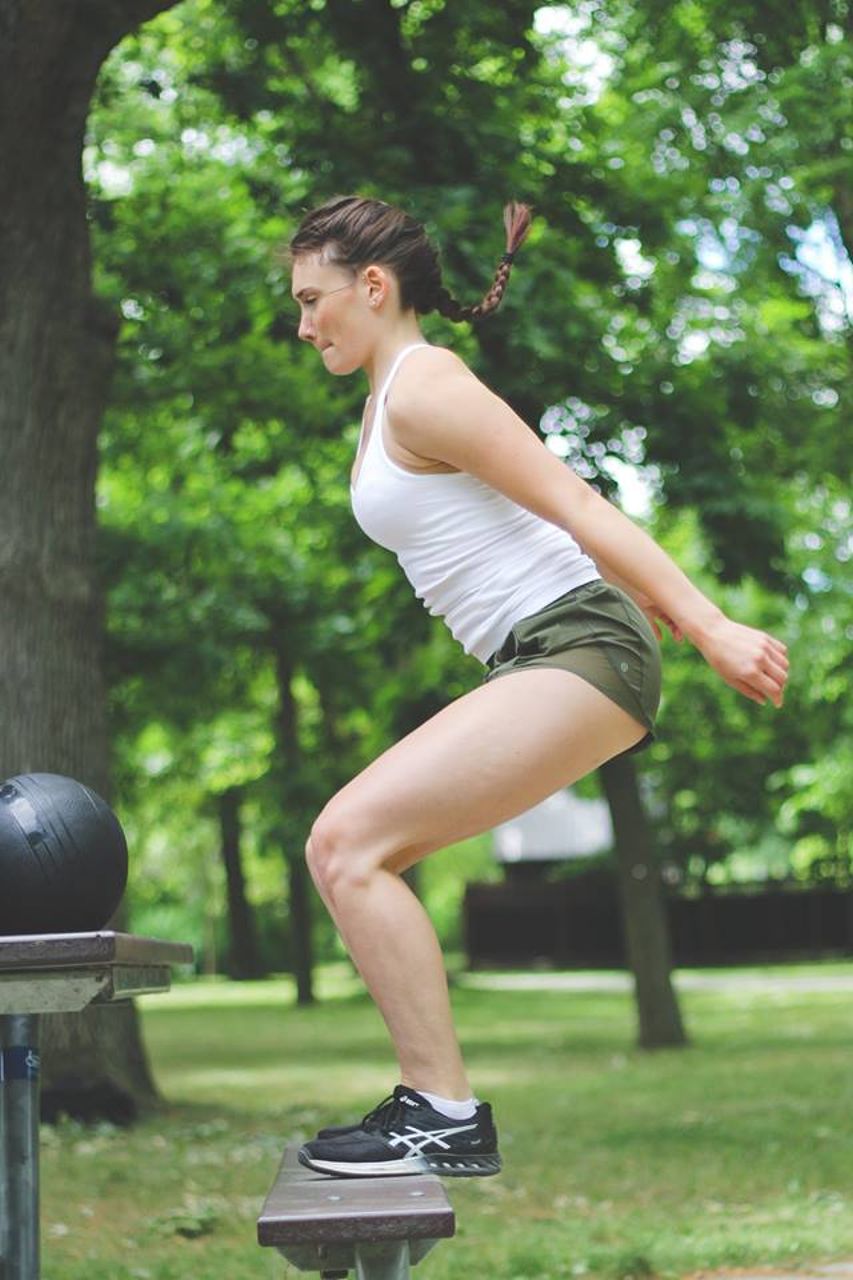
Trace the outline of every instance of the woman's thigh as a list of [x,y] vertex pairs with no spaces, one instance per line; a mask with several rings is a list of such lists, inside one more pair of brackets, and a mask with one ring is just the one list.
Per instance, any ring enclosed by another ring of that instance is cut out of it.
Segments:
[[646,729],[623,709],[578,676],[560,669],[538,668],[509,673],[460,697],[382,754],[332,798],[315,825],[315,834],[330,837],[338,848],[348,847],[356,858],[399,871],[434,850],[483,831],[526,810],[559,789],[575,781],[642,739]]

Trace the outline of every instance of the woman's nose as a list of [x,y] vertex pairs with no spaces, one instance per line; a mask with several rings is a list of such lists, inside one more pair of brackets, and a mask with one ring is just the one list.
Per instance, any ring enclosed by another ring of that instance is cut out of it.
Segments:
[[310,341],[315,337],[315,331],[314,326],[311,320],[307,315],[303,314],[300,319],[298,329],[298,337],[303,340]]

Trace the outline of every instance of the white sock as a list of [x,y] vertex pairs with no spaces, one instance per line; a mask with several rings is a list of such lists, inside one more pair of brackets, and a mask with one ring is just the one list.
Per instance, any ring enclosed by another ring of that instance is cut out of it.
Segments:
[[453,1120],[463,1120],[472,1118],[475,1114],[478,1101],[475,1096],[463,1101],[449,1099],[421,1090],[417,1091],[424,1098],[435,1111]]

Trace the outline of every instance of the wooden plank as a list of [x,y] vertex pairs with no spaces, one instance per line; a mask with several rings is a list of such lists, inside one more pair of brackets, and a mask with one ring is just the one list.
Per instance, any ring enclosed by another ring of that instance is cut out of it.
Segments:
[[295,1147],[289,1147],[285,1152],[278,1174],[258,1220],[258,1240],[261,1245],[332,1243],[356,1243],[447,1238],[455,1233],[455,1215],[441,1183],[435,1175],[359,1178],[333,1178],[305,1168],[298,1163]]
[[190,945],[108,931],[84,933],[0,936],[0,971],[23,971],[69,967],[81,968],[90,965],[117,964],[146,966],[192,964],[194,951]]

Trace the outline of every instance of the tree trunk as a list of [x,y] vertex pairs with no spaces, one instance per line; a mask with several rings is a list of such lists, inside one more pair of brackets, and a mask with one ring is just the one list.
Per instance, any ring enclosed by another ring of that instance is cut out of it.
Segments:
[[240,787],[231,787],[218,797],[222,855],[225,868],[229,931],[228,972],[230,977],[237,980],[263,977],[258,951],[254,917],[246,895],[241,853],[241,832],[240,811],[242,795]]
[[[103,610],[95,574],[95,487],[98,429],[106,401],[118,325],[116,317],[93,296],[81,157],[86,119],[98,71],[108,52],[123,36],[174,0],[106,0],[60,4],[54,0],[0,0],[0,393],[0,597],[0,777],[36,769],[72,775],[109,797],[110,779],[106,702],[101,657]],[[133,1007],[93,1010],[83,1017],[45,1017],[42,1041],[45,1066],[43,1096],[47,1113],[58,1096],[67,1110],[127,1118],[155,1095]]]
[[628,961],[634,976],[638,1023],[638,1044],[645,1049],[685,1045],[687,1039],[671,977],[672,963],[669,929],[659,869],[653,852],[650,828],[642,805],[634,763],[629,756],[622,755],[604,764],[600,771],[613,822],[619,891]]
[[109,1006],[93,1007],[77,1015],[41,1015],[43,1082],[41,1096],[42,1119],[52,1124],[63,1114],[86,1123],[104,1120],[117,1125],[129,1124],[143,1111],[150,1109],[158,1098],[141,1035],[135,1004],[128,1001]]
[[[303,853],[305,838],[306,817],[299,793],[302,762],[298,734],[298,711],[292,688],[294,672],[291,660],[279,641],[275,654],[279,703],[277,721],[278,752],[280,765],[279,797],[282,808],[282,829],[288,880],[290,912],[291,966],[297,985],[297,1000],[300,1005],[314,1004],[313,975],[313,957],[310,885]],[[278,617],[273,623],[273,633],[279,637],[287,636],[287,623],[285,617]]]

